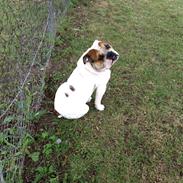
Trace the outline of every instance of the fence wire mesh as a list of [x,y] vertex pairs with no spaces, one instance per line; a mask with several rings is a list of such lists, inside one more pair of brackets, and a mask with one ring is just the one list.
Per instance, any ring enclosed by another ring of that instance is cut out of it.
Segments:
[[61,17],[65,14],[70,0],[0,0],[0,77],[0,125],[0,182],[21,182],[21,171],[25,154],[27,149],[25,148],[31,137],[28,132],[29,126],[29,122],[36,116],[43,96],[44,79],[46,67],[49,62],[54,43],[54,39],[56,31],[56,23],[57,17]]

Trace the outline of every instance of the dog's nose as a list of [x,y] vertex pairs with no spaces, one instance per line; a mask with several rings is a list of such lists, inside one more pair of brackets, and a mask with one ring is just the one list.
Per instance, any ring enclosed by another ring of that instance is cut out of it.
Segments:
[[107,59],[110,59],[114,61],[118,59],[119,55],[111,51],[107,53]]
[[115,60],[117,60],[118,56],[117,54],[114,54],[112,58],[113,62]]

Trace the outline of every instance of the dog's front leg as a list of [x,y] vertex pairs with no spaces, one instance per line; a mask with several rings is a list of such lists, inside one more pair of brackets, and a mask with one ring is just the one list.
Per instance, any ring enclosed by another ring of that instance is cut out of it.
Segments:
[[98,111],[103,111],[105,108],[106,107],[102,104],[101,103],[102,98],[106,90],[106,85],[101,85],[99,86],[98,86],[96,90],[95,105],[96,109],[100,110]]

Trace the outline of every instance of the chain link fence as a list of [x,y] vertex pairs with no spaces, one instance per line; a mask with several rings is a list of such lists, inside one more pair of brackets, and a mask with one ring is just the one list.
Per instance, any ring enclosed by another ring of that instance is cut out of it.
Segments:
[[50,59],[52,48],[53,50],[54,41],[56,30],[56,21],[58,17],[62,17],[65,13],[69,4],[69,0],[0,0],[0,77],[0,125],[0,182],[22,182],[21,177],[21,171],[24,159],[24,155],[27,151],[26,146],[29,142],[32,136],[28,133],[30,122],[39,115],[38,109],[39,109],[43,94],[45,71]]

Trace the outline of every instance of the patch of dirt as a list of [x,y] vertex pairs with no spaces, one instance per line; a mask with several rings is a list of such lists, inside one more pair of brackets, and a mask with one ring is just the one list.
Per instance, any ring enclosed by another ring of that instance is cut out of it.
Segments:
[[97,4],[99,7],[106,8],[109,6],[109,3],[105,1],[101,1]]

